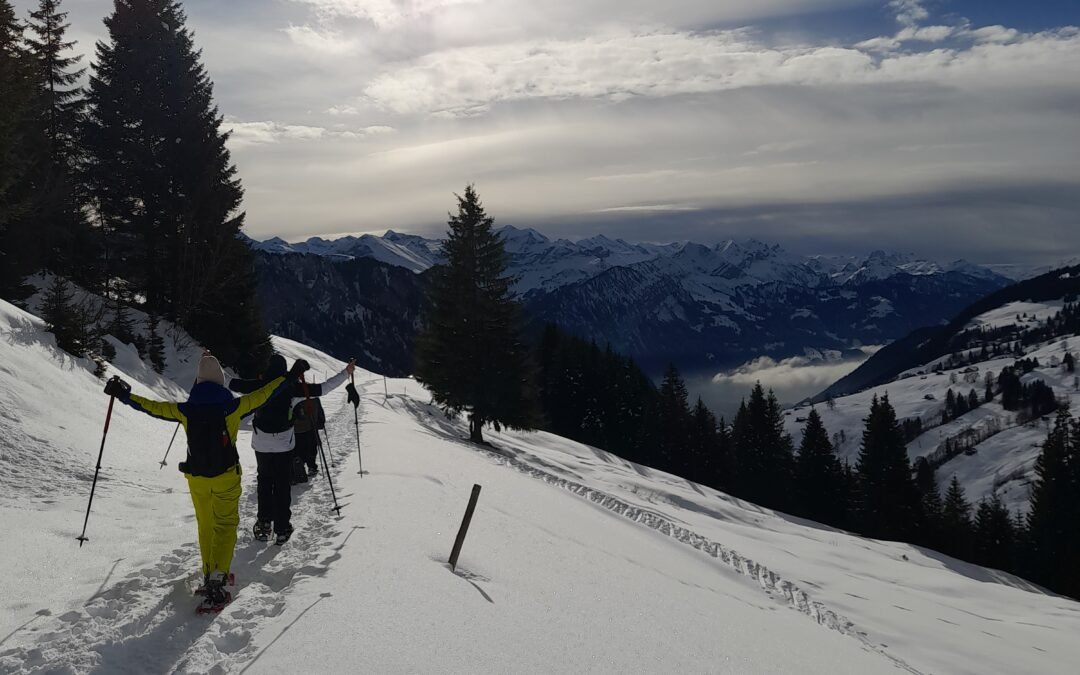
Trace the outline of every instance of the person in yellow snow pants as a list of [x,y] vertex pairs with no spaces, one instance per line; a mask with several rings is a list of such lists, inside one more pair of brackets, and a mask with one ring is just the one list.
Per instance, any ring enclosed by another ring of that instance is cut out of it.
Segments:
[[297,380],[309,367],[305,361],[299,359],[285,377],[278,377],[257,390],[236,399],[224,385],[224,373],[216,358],[205,353],[200,361],[196,382],[186,402],[157,401],[131,394],[130,386],[118,378],[110,380],[104,391],[135,409],[160,419],[180,422],[185,430],[188,448],[186,460],[179,465],[187,478],[196,513],[207,603],[217,607],[228,600],[223,587],[228,577],[236,541],[239,518],[238,508],[241,491],[241,472],[236,440],[241,419],[252,413],[278,393],[284,383]]
[[199,540],[204,575],[208,576],[217,569],[227,573],[230,569],[235,547],[239,522],[239,501],[241,494],[241,472],[238,464],[233,470],[212,478],[190,475],[187,478],[198,526]]

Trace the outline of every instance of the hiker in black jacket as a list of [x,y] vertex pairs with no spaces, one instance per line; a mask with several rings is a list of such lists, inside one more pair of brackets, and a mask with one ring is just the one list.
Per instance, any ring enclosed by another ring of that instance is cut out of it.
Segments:
[[293,411],[294,428],[295,434],[294,483],[307,482],[309,476],[318,475],[317,452],[319,442],[319,431],[325,428],[325,414],[318,398],[313,398],[310,403],[311,410],[309,415],[307,400],[303,400],[295,404]]
[[[291,513],[291,480],[295,441],[292,413],[294,404],[307,396],[319,397],[344,383],[354,370],[354,362],[350,361],[344,369],[323,383],[303,384],[301,378],[292,378],[282,386],[268,402],[256,412],[253,423],[252,447],[255,451],[258,467],[258,513],[253,532],[256,539],[262,541],[268,540],[271,529],[276,536],[275,544],[284,544],[292,536]],[[288,364],[283,356],[276,354],[271,358],[267,371],[258,379],[232,379],[228,388],[239,393],[254,391],[267,382],[285,374]]]

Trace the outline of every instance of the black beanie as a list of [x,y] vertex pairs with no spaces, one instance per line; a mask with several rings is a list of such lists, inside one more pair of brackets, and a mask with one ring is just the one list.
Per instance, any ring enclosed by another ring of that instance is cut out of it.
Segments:
[[279,354],[275,354],[271,356],[266,374],[265,379],[270,380],[284,376],[287,371],[287,363],[285,357]]

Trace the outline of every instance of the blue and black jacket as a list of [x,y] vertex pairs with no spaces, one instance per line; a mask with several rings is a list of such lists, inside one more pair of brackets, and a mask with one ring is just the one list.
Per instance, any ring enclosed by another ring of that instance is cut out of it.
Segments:
[[239,465],[239,458],[236,448],[236,440],[241,419],[252,413],[269,400],[286,381],[285,377],[277,377],[251,393],[237,398],[226,388],[214,382],[202,382],[195,385],[187,401],[179,403],[158,401],[132,394],[122,402],[157,419],[177,421],[184,426],[188,442],[188,457],[183,469],[186,474],[194,476],[215,477]]

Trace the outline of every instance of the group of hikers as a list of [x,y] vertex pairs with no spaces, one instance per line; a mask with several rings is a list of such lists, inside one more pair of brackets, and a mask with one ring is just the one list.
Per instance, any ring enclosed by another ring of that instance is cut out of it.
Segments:
[[[291,487],[317,474],[318,432],[326,424],[319,398],[351,379],[356,362],[352,361],[324,383],[306,383],[303,375],[311,368],[305,360],[297,359],[290,368],[284,356],[275,353],[263,375],[254,379],[232,378],[226,387],[225,374],[218,360],[207,351],[200,358],[196,382],[185,402],[156,401],[131,393],[130,385],[115,376],[106,383],[105,393],[154,418],[179,422],[185,429],[188,447],[186,460],[179,465],[187,479],[197,520],[204,584],[197,594],[205,596],[200,611],[218,611],[232,599],[225,587],[233,582],[230,568],[237,539],[242,472],[236,444],[241,419],[254,413],[252,443],[258,466],[257,482],[258,512],[252,531],[256,540],[267,541],[272,531],[279,546],[287,542],[293,533],[291,518]],[[360,403],[353,384],[349,385],[349,400]]]

